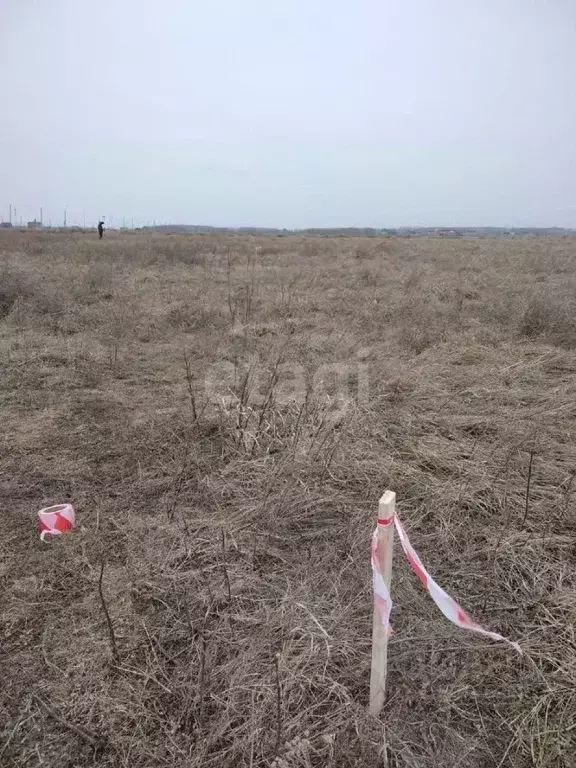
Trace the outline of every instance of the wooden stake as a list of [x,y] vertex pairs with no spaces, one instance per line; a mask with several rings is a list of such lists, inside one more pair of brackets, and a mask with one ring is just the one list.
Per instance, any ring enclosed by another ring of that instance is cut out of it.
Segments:
[[[381,621],[380,616],[375,606],[373,620],[372,656],[369,711],[373,715],[379,715],[384,703],[387,667],[387,656],[388,634]],[[379,500],[378,521],[389,521],[388,525],[381,523],[377,526],[378,545],[378,558],[385,583],[389,591],[391,583],[394,535],[395,493],[388,489]]]

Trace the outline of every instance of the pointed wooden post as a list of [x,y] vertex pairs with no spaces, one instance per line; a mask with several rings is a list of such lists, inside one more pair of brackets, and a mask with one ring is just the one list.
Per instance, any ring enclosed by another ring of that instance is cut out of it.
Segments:
[[[378,716],[384,704],[387,667],[388,630],[382,625],[380,614],[375,604],[373,618],[372,657],[369,712]],[[378,546],[376,555],[380,566],[380,570],[389,593],[391,582],[394,533],[394,522],[396,494],[388,489],[379,500],[377,527]]]

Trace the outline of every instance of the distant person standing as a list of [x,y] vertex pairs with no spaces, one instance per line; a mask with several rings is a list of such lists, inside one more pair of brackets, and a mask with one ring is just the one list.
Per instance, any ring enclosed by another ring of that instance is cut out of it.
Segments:
[[104,223],[102,220],[98,222],[98,230],[99,238],[102,239],[104,230]]

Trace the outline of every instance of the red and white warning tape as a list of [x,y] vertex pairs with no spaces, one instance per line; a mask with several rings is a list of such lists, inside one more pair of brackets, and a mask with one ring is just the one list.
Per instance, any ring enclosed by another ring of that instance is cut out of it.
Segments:
[[[380,567],[379,548],[380,541],[378,528],[388,528],[394,524],[402,547],[412,569],[434,602],[446,618],[459,627],[475,632],[496,641],[505,641],[521,654],[520,646],[497,633],[489,631],[473,621],[454,599],[443,590],[430,576],[410,542],[407,533],[396,513],[391,517],[377,519],[377,529],[373,532],[371,558],[372,563],[374,602],[382,624],[390,634],[390,615],[392,607],[391,597]],[[71,504],[62,504],[42,509],[38,513],[40,533],[43,542],[46,535],[59,535],[72,529],[75,524],[75,510]]]
[[[398,516],[394,514],[391,518],[378,518],[377,523],[378,527],[386,528],[394,524],[400,540],[401,545],[412,569],[434,602],[446,618],[457,626],[477,633],[496,641],[504,641],[513,647],[518,653],[523,654],[520,646],[497,633],[489,631],[473,621],[454,599],[443,590],[432,578],[423,565],[418,555],[410,543],[408,536]],[[391,633],[389,620],[392,606],[391,597],[380,568],[380,563],[378,555],[379,539],[377,527],[373,535],[372,542],[372,562],[374,601],[383,626]]]
[[62,504],[44,508],[38,512],[40,535],[41,541],[45,540],[46,535],[59,535],[72,529],[75,524],[75,511],[72,505],[68,504]]

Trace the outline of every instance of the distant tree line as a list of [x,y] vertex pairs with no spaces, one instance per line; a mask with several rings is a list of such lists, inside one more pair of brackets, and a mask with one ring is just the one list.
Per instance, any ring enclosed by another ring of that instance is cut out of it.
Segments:
[[196,225],[174,224],[143,227],[138,231],[151,231],[178,234],[230,234],[264,236],[292,236],[296,235],[340,237],[384,237],[388,236],[411,237],[496,237],[531,235],[555,235],[574,234],[575,230],[556,227],[543,228],[531,227],[437,227],[365,228],[354,227],[332,228],[283,229],[259,227],[241,227],[237,228]]

